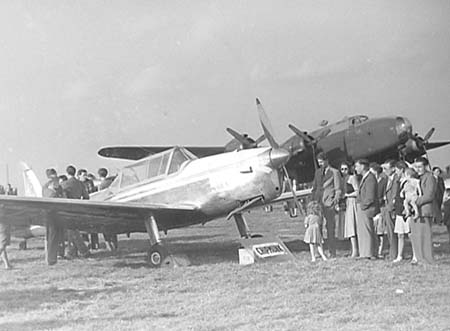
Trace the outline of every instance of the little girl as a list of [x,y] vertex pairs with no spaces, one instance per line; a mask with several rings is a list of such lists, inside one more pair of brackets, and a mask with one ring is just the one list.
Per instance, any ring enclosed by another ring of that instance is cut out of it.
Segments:
[[306,229],[304,237],[304,242],[309,244],[310,248],[311,258],[312,262],[316,262],[316,248],[323,260],[326,261],[327,259],[324,253],[322,244],[323,244],[322,232],[321,230],[323,223],[323,218],[320,204],[316,201],[311,201],[307,206],[307,215],[305,218],[304,222]]
[[413,168],[409,168],[405,170],[405,174],[406,182],[404,186],[401,191],[401,196],[404,197],[404,205],[405,217],[407,218],[411,216],[416,220],[419,216],[419,212],[418,207],[416,203],[417,198],[423,194],[421,194],[420,181],[417,173]]

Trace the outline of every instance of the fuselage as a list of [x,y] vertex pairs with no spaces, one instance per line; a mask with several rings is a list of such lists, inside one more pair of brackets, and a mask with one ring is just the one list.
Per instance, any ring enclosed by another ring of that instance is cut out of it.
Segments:
[[[317,142],[316,153],[322,151],[326,153],[332,165],[338,167],[343,161],[353,162],[361,158],[366,158],[372,161],[383,162],[390,158],[397,159],[399,154],[399,147],[407,141],[412,129],[408,119],[401,117],[386,117],[370,119],[366,116],[362,115],[358,116],[347,117],[342,120],[317,130],[309,134],[314,137],[320,136],[323,131],[330,130],[329,134]],[[313,179],[315,167],[315,162],[311,148],[305,148],[302,152],[292,157],[287,166],[290,174],[300,182],[309,182]],[[295,145],[294,140],[300,139],[296,135],[282,145]]]
[[[205,216],[197,220],[189,220],[190,223],[203,223],[216,218],[224,216],[247,201],[257,197],[262,197],[264,201],[271,201],[281,194],[281,179],[276,164],[274,168],[271,148],[256,148],[215,155],[199,159],[190,160],[183,163],[178,171],[171,174],[166,174],[144,180],[135,184],[122,187],[113,184],[107,189],[91,196],[92,200],[110,201],[154,205],[160,205],[180,207],[195,207]],[[178,223],[173,225],[167,224],[167,228],[177,227],[187,225]],[[145,164],[145,162],[139,160],[139,164]],[[120,173],[117,180],[120,181]]]

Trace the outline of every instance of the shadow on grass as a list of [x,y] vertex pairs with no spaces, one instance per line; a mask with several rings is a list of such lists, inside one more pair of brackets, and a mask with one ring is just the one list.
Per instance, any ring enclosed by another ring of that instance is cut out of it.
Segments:
[[[187,240],[183,237],[171,238],[164,241],[170,253],[174,255],[182,255],[187,257],[191,265],[196,265],[213,264],[225,262],[233,262],[238,260],[238,255],[237,251],[240,244],[238,241],[213,241],[209,242],[201,241],[194,241],[196,236],[189,236]],[[140,239],[142,240],[134,239],[126,242],[120,248],[120,254],[114,255],[125,260],[119,261],[112,266],[122,268],[126,267],[135,269],[148,266],[145,260],[149,245],[148,240]],[[111,256],[112,252],[100,252],[93,255],[93,258],[101,259],[102,257]],[[198,236],[209,239],[214,238],[214,236]],[[133,260],[137,260],[135,263]]]
[[5,312],[10,312],[20,310],[28,311],[39,308],[41,306],[47,304],[60,304],[71,301],[81,301],[88,300],[101,293],[108,294],[121,291],[126,291],[126,289],[121,287],[113,287],[98,289],[69,289],[71,288],[59,289],[56,287],[49,287],[51,288],[39,289],[29,289],[15,290],[15,289],[0,291],[0,311]]
[[[188,258],[191,265],[204,265],[238,261],[238,249],[240,245],[239,240],[214,241],[214,236],[191,236],[185,237],[168,238],[164,240],[170,253],[174,255],[182,254]],[[125,259],[117,262],[113,266],[119,268],[129,268],[136,269],[144,267],[149,267],[145,260],[147,251],[149,247],[148,240],[142,239],[134,239],[124,242],[120,249],[120,254],[115,256]],[[309,246],[302,240],[297,239],[289,241],[285,241],[286,246],[293,252],[305,252],[309,251]],[[350,251],[350,246],[349,241],[336,241],[336,247],[338,251]],[[112,252],[104,252],[101,254],[95,254],[94,258],[101,258],[105,256],[111,256]],[[210,241],[201,241],[201,239],[213,239]],[[202,238],[197,241],[194,238]]]

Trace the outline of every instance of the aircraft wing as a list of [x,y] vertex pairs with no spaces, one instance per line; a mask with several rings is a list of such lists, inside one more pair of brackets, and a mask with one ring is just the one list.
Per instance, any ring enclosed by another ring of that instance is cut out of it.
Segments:
[[[109,147],[105,147],[99,150],[98,153],[101,156],[109,158],[113,158],[133,160],[138,160],[151,155],[173,148],[173,146],[113,146]],[[183,146],[199,158],[219,154],[225,152],[225,146]]]
[[116,233],[139,232],[145,232],[144,220],[151,214],[153,214],[161,230],[186,226],[205,220],[205,216],[194,206],[173,206],[126,203],[52,198],[21,197],[11,196],[0,196],[0,222],[7,223],[15,226],[19,225],[45,225],[48,214],[53,215],[56,222],[69,229],[75,229],[90,232],[111,232]]

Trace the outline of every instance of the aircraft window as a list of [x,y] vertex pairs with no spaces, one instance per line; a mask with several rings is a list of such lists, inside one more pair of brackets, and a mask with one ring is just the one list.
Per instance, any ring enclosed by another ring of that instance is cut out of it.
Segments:
[[182,164],[186,161],[189,160],[188,156],[184,154],[181,150],[177,149],[175,149],[172,157],[169,169],[168,174],[171,174],[176,172],[180,169]]
[[139,176],[136,172],[134,168],[125,168],[122,170],[120,186],[123,187],[135,184],[139,182],[140,181],[140,177]]
[[193,154],[181,148],[173,148],[175,149],[159,154],[155,155],[133,164],[124,168],[111,186],[113,189],[120,186],[120,188],[138,183],[144,180],[162,176],[176,172],[181,168],[182,164],[189,160],[192,160],[196,158]]
[[364,122],[368,120],[368,116],[364,115],[358,115],[360,116],[355,116],[350,118],[351,123],[352,125],[356,125]]
[[165,154],[157,156],[157,157],[148,160],[149,172],[147,178],[151,178],[166,174],[167,164],[169,159],[170,153],[165,153]]

